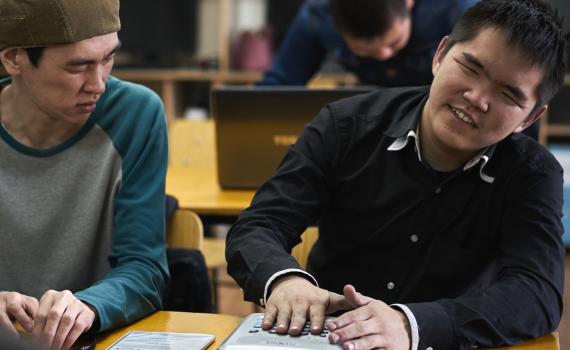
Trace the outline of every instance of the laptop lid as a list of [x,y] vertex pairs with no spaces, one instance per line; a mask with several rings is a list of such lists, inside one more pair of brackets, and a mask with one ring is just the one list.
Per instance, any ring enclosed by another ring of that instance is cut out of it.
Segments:
[[211,93],[211,108],[216,126],[216,133],[218,176],[219,183],[222,188],[257,188],[273,175],[289,146],[294,143],[306,124],[328,103],[347,97],[372,91],[372,87],[358,87],[327,89],[308,89],[304,87],[225,87],[213,89]]

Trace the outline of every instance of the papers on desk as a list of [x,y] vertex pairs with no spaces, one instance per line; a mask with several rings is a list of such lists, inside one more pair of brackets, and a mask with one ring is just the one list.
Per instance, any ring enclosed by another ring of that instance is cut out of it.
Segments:
[[131,331],[124,336],[107,349],[110,350],[195,350],[203,350],[214,341],[214,335],[205,334],[187,333],[157,332]]

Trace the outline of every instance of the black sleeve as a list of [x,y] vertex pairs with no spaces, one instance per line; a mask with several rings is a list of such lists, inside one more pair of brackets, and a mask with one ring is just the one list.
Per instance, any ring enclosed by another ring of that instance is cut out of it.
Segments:
[[244,290],[246,300],[257,302],[262,298],[266,282],[274,273],[290,268],[301,268],[290,254],[291,249],[300,242],[300,236],[307,226],[315,223],[323,206],[331,197],[331,165],[334,160],[338,144],[336,130],[330,110],[326,106],[304,130],[295,144],[291,146],[274,176],[257,191],[250,207],[243,212],[231,229],[227,238],[226,258],[228,262],[228,272]]
[[420,349],[431,347],[435,349],[469,349],[474,345],[485,347],[513,344],[550,333],[556,329],[561,318],[564,271],[564,249],[561,237],[563,230],[561,225],[562,207],[562,169],[552,161],[514,172],[504,203],[504,212],[496,214],[502,216],[500,254],[488,268],[489,276],[495,276],[489,281],[481,281],[480,285],[485,287],[471,289],[469,293],[454,299],[444,299],[431,302],[407,304],[416,318],[419,327]]

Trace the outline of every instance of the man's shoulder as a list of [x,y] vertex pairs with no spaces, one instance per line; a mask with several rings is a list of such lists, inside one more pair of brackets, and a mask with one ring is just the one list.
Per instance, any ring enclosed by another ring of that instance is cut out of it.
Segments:
[[440,12],[452,13],[459,16],[469,8],[480,0],[417,0],[414,5],[413,11],[420,10],[420,12],[426,9],[430,9],[431,11]]
[[163,105],[161,99],[155,92],[144,86],[130,82],[124,81],[110,76],[106,85],[106,90],[99,102],[93,118],[96,124],[109,134],[116,144],[129,144],[128,140],[147,138],[150,133],[154,130],[164,128],[166,123]]
[[506,159],[510,159],[514,163],[522,164],[526,167],[538,170],[548,170],[561,171],[562,169],[561,165],[551,152],[545,147],[532,138],[522,133],[517,133],[511,135],[501,142],[499,144],[498,151],[502,154],[504,154]]
[[337,46],[344,42],[340,34],[337,30],[332,17],[328,0],[307,0],[302,6],[300,13],[301,17],[308,23],[310,28],[316,32],[321,39],[327,41],[326,43],[322,43],[327,47]]
[[130,101],[143,101],[147,100],[153,103],[160,103],[161,101],[160,97],[151,89],[143,85],[119,79],[113,76],[109,76],[106,86],[106,92],[110,97]]
[[427,40],[439,42],[443,36],[448,35],[457,21],[467,9],[473,6],[479,0],[422,0],[416,2],[412,10],[412,16],[413,26],[415,30],[412,34],[412,40],[419,38]]
[[306,9],[308,9],[312,11],[319,11],[323,13],[329,14],[330,12],[329,1],[327,0],[306,0],[303,5]]
[[106,90],[99,103],[101,108],[97,112],[98,116],[97,120],[104,124],[104,119],[113,124],[120,123],[129,123],[133,122],[140,126],[146,121],[153,123],[156,118],[164,118],[164,110],[162,101],[158,94],[147,87],[142,85],[118,79],[110,75],[106,85]]

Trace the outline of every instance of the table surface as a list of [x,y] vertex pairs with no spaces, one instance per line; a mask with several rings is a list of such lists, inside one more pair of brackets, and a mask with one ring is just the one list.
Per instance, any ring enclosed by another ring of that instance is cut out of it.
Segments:
[[98,339],[96,349],[105,349],[110,346],[121,337],[129,331],[133,330],[148,331],[182,332],[203,333],[215,335],[215,342],[207,349],[217,349],[239,323],[241,318],[236,316],[213,314],[174,312],[159,311],[145,318],[126,327],[120,328],[111,332],[105,333]]
[[[215,336],[215,342],[207,350],[217,349],[241,321],[241,317],[228,315],[174,312],[159,311],[141,320],[130,325],[102,335],[97,342],[97,349],[105,349],[110,346],[122,336],[131,330],[150,331],[179,332],[186,332],[211,334]],[[497,348],[495,349],[528,350],[559,350],[558,339],[558,334],[551,334],[516,346]]]
[[255,192],[254,190],[225,190],[221,189],[217,181],[217,172],[215,164],[206,164],[202,165],[169,165],[166,178],[166,193],[173,195],[178,199],[179,205],[182,209],[188,209],[202,215],[238,216],[244,209],[248,207]]

